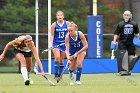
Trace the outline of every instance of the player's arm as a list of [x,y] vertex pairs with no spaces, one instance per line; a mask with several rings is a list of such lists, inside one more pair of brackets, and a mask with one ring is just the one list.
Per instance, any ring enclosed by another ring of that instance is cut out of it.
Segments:
[[41,72],[43,76],[45,75],[42,64],[41,63],[40,59],[35,46],[33,41],[32,41],[25,43],[27,47],[29,47],[31,50],[40,68]]
[[137,37],[140,38],[140,34],[139,33],[134,35]]
[[135,29],[135,36],[139,38],[140,38],[139,28],[137,23],[136,22]]
[[137,23],[135,23],[135,31],[134,32],[136,37],[140,38],[139,28]]
[[114,32],[114,36],[113,41],[115,44],[117,42],[119,35],[121,32],[120,32],[122,28],[120,25],[121,24],[118,24]]
[[81,32],[79,32],[80,38],[83,44],[83,48],[74,54],[74,58],[76,58],[78,54],[82,53],[84,51],[88,48],[88,44],[86,39],[83,33]]
[[54,22],[51,26],[51,33],[50,38],[51,48],[53,44],[54,34],[56,23]]
[[116,44],[118,37],[118,35],[114,35],[113,43],[114,41]]
[[68,21],[66,21],[67,26],[71,23]]
[[72,62],[69,60],[71,60],[69,56],[69,34],[67,33],[65,38],[65,42],[66,50],[65,51],[67,59],[67,60],[70,64]]
[[117,42],[121,29],[119,24],[118,24],[114,32],[114,34],[113,41],[112,41],[110,46],[111,50],[117,50],[118,44],[118,42]]
[[1,55],[0,56],[0,62],[4,57],[9,48],[13,45],[14,41],[15,40],[8,42],[5,47]]
[[115,33],[114,36],[112,43],[111,41],[110,49],[113,50],[115,50],[116,52],[118,45],[118,41],[117,43],[118,37],[117,33],[116,35]]

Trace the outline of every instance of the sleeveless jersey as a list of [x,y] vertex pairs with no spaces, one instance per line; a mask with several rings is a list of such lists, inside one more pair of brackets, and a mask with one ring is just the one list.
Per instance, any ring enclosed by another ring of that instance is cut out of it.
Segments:
[[64,19],[64,23],[61,25],[58,24],[58,22],[56,22],[56,25],[54,33],[54,38],[53,42],[58,43],[64,43],[65,41],[65,37],[68,31],[66,21]]
[[30,52],[31,51],[28,47],[24,47],[20,48],[15,47],[16,49],[24,52]]
[[76,52],[83,48],[83,44],[80,38],[80,36],[78,31],[76,31],[76,39],[73,39],[69,34],[69,50],[70,56],[74,55]]
[[[55,28],[54,35],[53,46],[56,46],[61,44],[65,42],[65,37],[68,31],[66,22],[64,19],[64,23],[61,25],[58,24],[58,22],[56,22],[56,27]],[[59,50],[64,52],[66,48],[65,49],[65,45],[66,44],[62,45],[56,48],[58,49],[59,49]]]

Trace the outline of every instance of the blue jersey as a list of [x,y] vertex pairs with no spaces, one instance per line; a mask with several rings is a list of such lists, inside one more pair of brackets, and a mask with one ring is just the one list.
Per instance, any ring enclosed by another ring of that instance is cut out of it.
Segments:
[[[65,37],[68,31],[66,22],[64,19],[64,23],[61,25],[57,24],[59,23],[57,21],[56,24],[54,34],[53,46],[59,45],[60,44],[65,43]],[[60,49],[59,50],[64,52],[66,48],[65,49],[65,45],[62,45],[56,48]]]
[[80,38],[79,32],[77,30],[76,33],[76,39],[74,40],[69,34],[69,50],[70,56],[74,55],[76,52],[83,48],[83,44]]
[[54,33],[54,38],[53,42],[60,43],[64,43],[65,41],[65,37],[68,31],[66,21],[64,19],[64,23],[60,26],[57,21],[56,24],[56,25]]

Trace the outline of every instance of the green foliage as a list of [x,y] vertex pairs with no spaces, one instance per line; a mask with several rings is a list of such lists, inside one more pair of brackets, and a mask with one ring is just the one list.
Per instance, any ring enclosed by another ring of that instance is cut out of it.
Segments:
[[33,6],[29,6],[28,1],[30,0],[8,0],[6,6],[5,5],[3,9],[0,9],[0,14],[1,22],[0,26],[1,24],[1,30],[0,32],[9,32],[10,30],[11,34],[13,32],[33,32],[34,30],[35,17],[34,10],[35,12],[35,7]]
[[[89,6],[86,2],[86,0],[53,0],[52,3],[52,22],[56,21],[55,17],[56,13],[58,10],[62,10],[64,12],[65,16],[65,20],[72,21],[73,21],[79,26],[79,30],[84,31],[82,32],[87,33],[87,27],[86,29],[87,25],[87,15],[89,11]],[[62,1],[62,3],[58,3],[60,2]]]
[[[0,32],[9,32],[13,33],[17,32],[18,33],[23,32],[21,33],[30,32],[34,32],[35,28],[35,0],[34,2],[31,0],[7,0],[7,4],[2,8],[0,10]],[[56,21],[55,16],[55,15],[58,10],[62,10],[65,14],[65,20],[74,21],[85,34],[86,32],[87,18],[87,14],[89,11],[89,7],[85,0],[52,0],[52,10],[51,8],[52,16],[52,22]],[[42,30],[39,32],[46,32],[47,26],[48,17],[47,16],[47,0],[39,0],[39,30]]]
[[103,4],[100,2],[101,0],[97,3],[99,3],[98,6],[98,15],[103,15],[104,19],[103,17],[104,32],[105,33],[113,33],[115,28],[114,26],[116,26],[116,25],[120,20],[122,17],[121,11],[120,8],[113,8],[106,5],[108,4]]
[[[101,2],[103,0],[99,0],[98,3],[98,15],[103,15],[103,28],[104,26],[103,31],[104,34],[109,34],[107,33],[112,34],[113,34],[116,26],[118,23],[122,18],[122,13],[120,8],[122,7],[114,8],[113,8],[110,6]],[[112,37],[106,39],[105,37],[103,40],[104,57],[106,57],[106,58],[111,56],[110,43],[113,39],[113,37],[111,38]]]
[[0,0],[0,8],[3,8],[5,6],[6,2],[6,0]]

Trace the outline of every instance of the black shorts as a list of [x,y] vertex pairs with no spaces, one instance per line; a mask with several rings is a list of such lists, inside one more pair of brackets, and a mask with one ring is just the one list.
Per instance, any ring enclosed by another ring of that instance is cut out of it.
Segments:
[[15,48],[14,47],[14,52],[15,54],[20,53],[21,53],[25,56],[23,57],[31,57],[32,56],[32,52],[31,51],[29,52],[24,52],[19,50]]
[[135,55],[135,46],[132,44],[128,44],[120,42],[119,41],[118,48],[120,50],[127,50],[128,51],[128,55]]

